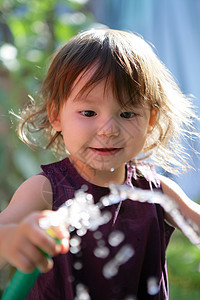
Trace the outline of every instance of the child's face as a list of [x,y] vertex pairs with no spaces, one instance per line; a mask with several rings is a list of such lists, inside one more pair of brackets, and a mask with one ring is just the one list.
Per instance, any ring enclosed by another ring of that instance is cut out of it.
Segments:
[[153,123],[155,118],[148,105],[141,107],[130,107],[125,109],[120,106],[112,91],[112,87],[108,83],[105,90],[105,80],[103,80],[88,93],[88,90],[83,94],[79,93],[92,74],[92,70],[89,70],[75,85],[69,97],[61,109],[58,117],[52,125],[58,131],[62,131],[64,142],[67,149],[71,155],[71,157],[77,164],[84,165],[84,167],[96,170],[107,171],[113,168],[119,168],[127,162],[138,155],[142,150],[150,127]]

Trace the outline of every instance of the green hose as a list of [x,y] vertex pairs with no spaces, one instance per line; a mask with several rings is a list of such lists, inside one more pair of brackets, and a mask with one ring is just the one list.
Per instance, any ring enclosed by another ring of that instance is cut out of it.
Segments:
[[[27,297],[37,278],[41,273],[41,271],[40,270],[36,268],[32,273],[25,273],[18,270],[15,272],[8,286],[4,292],[2,296],[1,300],[23,300]],[[45,253],[45,252],[41,250],[41,251],[45,256],[49,258],[49,255]],[[52,236],[51,231],[47,230],[46,230],[48,234]],[[54,238],[58,243],[62,242],[58,239],[54,237]]]
[[32,273],[24,273],[18,270],[16,271],[11,280],[8,286],[2,296],[1,300],[24,300],[27,296],[29,292],[33,286],[37,278],[41,272],[36,268]]

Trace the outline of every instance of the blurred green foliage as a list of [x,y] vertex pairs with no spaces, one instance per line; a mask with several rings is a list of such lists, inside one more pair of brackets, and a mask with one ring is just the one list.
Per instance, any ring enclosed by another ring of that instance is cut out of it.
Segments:
[[[30,149],[19,140],[15,131],[16,121],[11,122],[9,110],[13,110],[16,114],[28,100],[28,94],[35,98],[45,75],[48,63],[54,51],[71,37],[79,31],[88,27],[94,22],[93,17],[87,9],[86,0],[0,0],[0,165],[1,169],[0,176],[0,211],[6,206],[17,187],[27,178],[41,171],[39,165],[47,163],[57,159],[50,153],[46,152],[35,152]],[[200,261],[200,251],[194,246],[180,233],[175,233],[167,253],[170,285],[170,300],[200,299],[200,273],[198,269]],[[5,273],[3,278],[6,279]]]
[[192,245],[190,241],[178,230],[176,230],[172,237],[171,241],[168,247],[167,254],[169,281],[170,300],[199,300],[200,298],[200,250],[196,246]]
[[45,75],[48,63],[56,49],[79,31],[84,29],[92,24],[93,18],[86,6],[88,0],[4,0],[0,0],[0,165],[1,169],[0,176],[0,211],[6,206],[13,193],[22,181],[40,171],[39,164],[48,162],[54,158],[51,153],[37,153],[32,151],[19,140],[15,131],[16,125],[16,120],[12,117],[13,125],[10,118],[9,109],[16,113],[27,103],[29,94],[32,98],[37,98],[37,92]]

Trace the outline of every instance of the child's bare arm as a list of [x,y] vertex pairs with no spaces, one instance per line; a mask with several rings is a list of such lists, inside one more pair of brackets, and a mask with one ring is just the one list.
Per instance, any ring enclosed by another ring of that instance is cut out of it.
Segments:
[[29,272],[33,270],[36,265],[41,271],[48,271],[52,266],[52,261],[46,258],[39,249],[43,250],[51,256],[55,255],[61,252],[66,252],[68,249],[68,241],[69,235],[66,229],[55,230],[58,238],[62,239],[62,244],[60,245],[43,230],[39,226],[39,218],[55,212],[49,211],[43,211],[51,208],[52,196],[51,186],[47,179],[43,176],[34,176],[22,184],[16,192],[7,208],[0,214],[0,261],[2,262],[6,261],[13,265],[22,271]]
[[20,221],[30,213],[34,211],[38,211],[43,210],[52,209],[52,192],[51,185],[48,179],[41,175],[37,175],[30,178],[23,183],[17,190],[13,196],[8,206],[0,215],[0,224],[18,223]]
[[[179,186],[173,181],[163,176],[159,175],[163,192],[170,197],[175,200],[178,206],[180,211],[186,218],[191,220],[192,221],[198,226],[200,231],[200,205],[188,198],[187,196]],[[165,216],[167,221],[168,220],[173,226],[178,227],[175,223],[170,215],[166,213]]]

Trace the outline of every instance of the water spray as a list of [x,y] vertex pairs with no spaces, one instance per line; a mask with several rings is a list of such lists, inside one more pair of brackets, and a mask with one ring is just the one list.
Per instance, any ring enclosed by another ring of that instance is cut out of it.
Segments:
[[[172,218],[189,240],[200,249],[200,231],[197,225],[190,220],[187,220],[181,213],[175,201],[159,191],[152,191],[135,188],[134,189],[126,185],[119,186],[111,183],[109,194],[101,198],[99,202],[96,205],[92,195],[87,193],[85,187],[75,193],[74,198],[68,200],[58,209],[56,213],[46,217],[40,218],[39,223],[40,227],[47,231],[48,234],[55,238],[55,237],[51,228],[61,225],[68,226],[70,223],[70,230],[72,231],[76,229],[77,236],[70,240],[70,251],[73,253],[77,253],[80,249],[81,236],[85,235],[88,230],[94,231],[94,238],[99,239],[98,235],[101,234],[97,230],[100,226],[109,222],[111,216],[109,212],[102,212],[102,209],[108,206],[119,203],[128,199],[135,201],[156,204],[160,204],[163,208]],[[30,291],[40,273],[40,272],[37,268],[31,273],[24,273],[18,270],[15,273],[10,283],[2,296],[1,300],[24,300]],[[115,257],[109,262],[105,266],[103,271],[105,278],[109,278],[115,275],[118,271],[119,266],[123,264],[134,254],[134,250],[131,248],[127,248],[125,244],[120,250],[117,257]],[[114,236],[110,237],[110,244],[114,246],[121,240],[123,240],[123,235],[118,237]],[[97,249],[94,255],[101,257],[106,253],[103,248],[103,245]],[[152,281],[148,284],[152,286]]]

